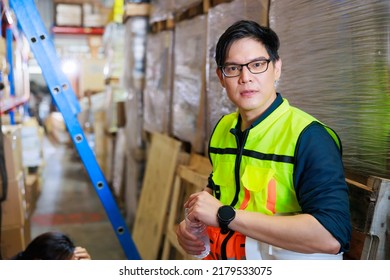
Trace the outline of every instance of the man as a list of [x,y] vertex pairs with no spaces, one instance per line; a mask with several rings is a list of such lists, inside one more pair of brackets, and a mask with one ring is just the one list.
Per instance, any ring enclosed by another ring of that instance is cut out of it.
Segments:
[[[313,117],[292,106],[276,91],[275,86],[281,75],[282,62],[278,55],[279,39],[275,32],[254,22],[244,20],[235,23],[225,31],[217,43],[216,52],[217,74],[230,100],[238,107],[238,112],[223,116],[215,127],[209,143],[209,155],[213,168],[207,188],[203,191],[190,196],[184,207],[188,209],[189,219],[202,222],[209,226],[208,231],[211,244],[211,251],[207,259],[342,259],[342,253],[348,250],[351,232],[348,191],[344,175],[341,154],[341,143],[336,133]],[[177,235],[179,243],[188,254],[198,255],[204,248],[204,243],[188,232],[183,221],[178,228]]]

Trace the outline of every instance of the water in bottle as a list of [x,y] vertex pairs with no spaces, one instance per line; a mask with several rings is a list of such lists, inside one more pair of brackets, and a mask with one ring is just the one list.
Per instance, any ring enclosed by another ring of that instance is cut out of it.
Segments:
[[194,222],[190,221],[187,217],[188,213],[188,209],[186,207],[185,212],[185,218],[187,230],[189,231],[203,241],[205,245],[205,249],[202,253],[198,255],[194,255],[194,257],[201,259],[205,257],[209,254],[210,250],[210,242],[209,237],[207,231],[207,227],[204,223],[200,222]]

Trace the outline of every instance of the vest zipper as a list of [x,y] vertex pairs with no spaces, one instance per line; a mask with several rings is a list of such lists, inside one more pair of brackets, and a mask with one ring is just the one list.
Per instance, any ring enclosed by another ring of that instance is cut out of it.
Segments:
[[221,259],[223,260],[227,260],[228,258],[227,259],[227,254],[226,250],[227,244],[230,239],[234,234],[234,231],[232,230],[230,230],[227,235],[223,241],[221,245]]
[[240,140],[237,134],[237,132],[236,127],[235,129],[231,129],[230,131],[235,137],[237,145],[237,150],[238,152],[236,156],[235,167],[235,179],[236,191],[233,200],[230,205],[234,207],[237,204],[239,196],[240,188],[240,165],[243,152],[244,148],[249,132],[249,130],[245,130],[243,133],[242,138],[242,143],[240,143]]

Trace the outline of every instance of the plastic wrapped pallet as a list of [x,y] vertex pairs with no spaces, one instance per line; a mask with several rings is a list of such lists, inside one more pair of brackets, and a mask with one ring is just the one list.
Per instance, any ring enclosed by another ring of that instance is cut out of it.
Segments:
[[146,71],[146,76],[144,92],[144,129],[150,132],[157,132],[169,134],[170,122],[170,108],[172,93],[172,72],[173,67],[172,63],[173,47],[173,31],[171,30],[154,33],[150,33],[147,40]]
[[216,123],[224,115],[232,112],[235,110],[235,106],[230,102],[224,89],[222,88],[215,71],[217,67],[214,57],[215,55],[215,46],[221,34],[232,24],[238,20],[245,19],[253,20],[263,25],[268,25],[268,1],[260,0],[236,0],[232,2],[218,5],[210,9],[208,13],[207,56],[206,86],[207,98],[206,129],[206,134],[205,141],[207,142]]
[[[126,47],[125,57],[126,65],[124,71],[124,86],[127,94],[127,98],[125,102],[126,125],[124,131],[124,138],[123,140],[125,144],[124,153],[119,152],[119,156],[122,156],[123,168],[124,176],[120,176],[120,180],[114,181],[119,185],[125,185],[123,195],[126,211],[126,219],[129,225],[133,225],[139,192],[142,181],[143,160],[137,161],[138,154],[144,149],[143,136],[143,94],[145,75],[145,64],[146,46],[148,26],[148,17],[144,16],[132,16],[127,19],[125,23],[126,33]],[[123,172],[119,169],[118,176]]]
[[123,79],[124,66],[125,60],[124,61],[125,40],[125,29],[124,25],[119,23],[111,22],[105,28],[103,36],[103,43],[104,55],[106,59],[106,63],[104,71],[105,77],[107,79]]
[[143,113],[143,94],[145,75],[145,64],[146,46],[148,22],[148,17],[138,16],[134,17],[130,17],[125,23],[126,31],[126,47],[125,57],[126,65],[124,71],[124,76],[125,78],[123,83],[127,96],[125,105],[133,108],[130,112],[128,107],[126,110],[126,117],[128,130],[127,137],[127,145],[131,148],[138,148],[142,147],[142,139]]
[[197,124],[200,106],[201,95],[204,90],[204,72],[206,45],[206,35],[204,31],[207,30],[207,17],[203,14],[192,19],[182,21],[176,24],[175,31],[175,36],[174,59],[175,63],[174,74],[174,87],[172,103],[172,117],[173,135],[179,138],[180,140],[194,144],[197,137]]
[[124,71],[124,88],[131,88],[139,90],[143,89],[144,84],[145,70],[145,63],[146,45],[148,25],[148,17],[142,16],[136,16],[128,18],[125,23],[125,43],[126,47],[124,55],[125,66]]
[[389,67],[390,55],[389,39],[390,35],[390,2],[386,0],[376,1],[308,1],[302,0],[282,1],[272,0],[271,4],[270,17],[270,25],[279,35],[281,42],[280,55],[283,62],[282,74],[278,89],[292,104],[310,113],[336,130],[343,142],[343,158],[347,174],[363,176],[374,175],[390,178],[390,71]]
[[151,23],[160,21],[165,20],[171,18],[173,18],[173,12],[175,4],[174,0],[151,0],[151,13],[149,19]]

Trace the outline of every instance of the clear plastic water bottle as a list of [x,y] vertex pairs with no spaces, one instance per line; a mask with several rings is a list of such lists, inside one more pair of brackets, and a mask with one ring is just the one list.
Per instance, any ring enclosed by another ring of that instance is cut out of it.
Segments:
[[205,249],[201,254],[197,255],[192,255],[197,258],[202,259],[207,256],[210,252],[210,240],[207,231],[207,227],[204,223],[200,222],[193,222],[188,219],[188,210],[186,207],[185,212],[185,216],[186,226],[187,230],[196,236],[201,240],[203,241],[205,245]]

